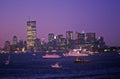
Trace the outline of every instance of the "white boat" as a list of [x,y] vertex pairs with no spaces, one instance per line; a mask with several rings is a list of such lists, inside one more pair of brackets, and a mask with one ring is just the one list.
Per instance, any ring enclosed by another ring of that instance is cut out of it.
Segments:
[[47,54],[41,57],[44,58],[60,58],[62,57],[56,54]]
[[89,54],[88,53],[84,53],[77,51],[72,51],[74,50],[70,51],[68,52],[70,53],[63,53],[63,56],[89,56]]
[[51,65],[52,68],[61,68],[62,66],[58,63],[53,64],[55,65]]

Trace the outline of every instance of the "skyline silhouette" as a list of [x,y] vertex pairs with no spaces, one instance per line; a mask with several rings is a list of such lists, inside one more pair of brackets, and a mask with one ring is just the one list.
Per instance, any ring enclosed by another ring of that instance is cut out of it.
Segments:
[[65,34],[65,32],[70,30],[76,32],[82,32],[83,30],[86,32],[95,32],[97,36],[103,36],[106,43],[106,45],[115,46],[119,46],[120,44],[120,36],[119,38],[120,30],[119,32],[120,26],[120,21],[119,23],[120,17],[120,1],[118,0],[102,0],[98,1],[94,0],[51,0],[28,0],[30,1],[24,0],[25,1],[17,0],[1,0],[0,3],[0,27],[1,27],[0,32],[0,47],[3,47],[4,42],[7,40],[12,41],[12,37],[15,35],[19,37],[18,38],[26,40],[26,23],[29,19],[30,17],[30,20],[36,20],[37,22],[36,26],[37,30],[37,37],[41,39],[45,37],[46,41],[49,33],[61,34]]

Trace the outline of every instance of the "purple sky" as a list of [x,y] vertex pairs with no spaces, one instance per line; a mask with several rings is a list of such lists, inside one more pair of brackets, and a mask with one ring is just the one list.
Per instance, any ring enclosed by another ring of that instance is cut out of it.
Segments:
[[120,46],[120,4],[120,0],[0,0],[0,47],[3,47],[4,41],[8,40],[11,41],[13,36],[15,35],[20,39],[25,39],[26,41],[26,21],[29,20],[29,16],[31,20],[36,20],[37,22],[37,34],[38,38],[43,38],[47,39],[47,34],[50,33],[60,34],[64,34],[64,38],[65,36],[65,32],[69,30],[71,30],[75,32],[80,32],[83,30],[86,32],[95,32],[97,36],[103,36],[107,45],[111,45],[111,46],[115,45]]

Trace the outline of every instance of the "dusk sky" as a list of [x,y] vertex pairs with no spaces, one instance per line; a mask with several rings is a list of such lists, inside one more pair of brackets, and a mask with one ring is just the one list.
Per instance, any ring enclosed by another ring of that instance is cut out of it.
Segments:
[[26,21],[31,20],[36,20],[37,22],[37,37],[41,39],[44,38],[47,40],[47,37],[48,33],[63,34],[65,35],[66,31],[73,31],[74,33],[77,32],[82,32],[83,30],[86,32],[95,32],[97,37],[99,36],[103,36],[105,41],[107,45],[116,46],[114,45],[120,46],[120,0],[0,0],[0,47],[3,47],[5,41],[7,40],[12,41],[12,38],[15,34],[19,39],[23,39],[26,40]]

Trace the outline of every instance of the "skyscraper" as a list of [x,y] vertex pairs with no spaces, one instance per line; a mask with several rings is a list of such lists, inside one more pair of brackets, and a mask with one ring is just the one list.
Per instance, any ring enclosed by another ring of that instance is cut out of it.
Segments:
[[17,36],[13,36],[13,43],[11,44],[16,45],[17,45],[18,41]]
[[48,36],[48,42],[49,40],[48,45],[48,50],[50,51],[54,49],[55,49],[55,42],[56,38],[54,34],[55,33],[49,33]]
[[11,51],[11,48],[10,41],[5,41],[4,48],[5,51],[7,52]]
[[67,50],[72,49],[73,49],[74,45],[73,32],[74,31],[66,31],[66,43],[67,49],[66,47]]
[[55,37],[54,33],[50,33],[49,35],[48,33],[48,40],[49,42],[53,42],[54,41],[54,37]]
[[36,36],[36,21],[27,21],[27,49],[29,49],[33,48],[35,42]]
[[12,49],[12,51],[16,51],[18,46],[18,40],[17,36],[13,36]]
[[86,33],[86,41],[89,43],[94,43],[96,39],[96,34],[94,33]]
[[84,44],[85,34],[86,33],[80,33],[76,32],[76,44]]
[[73,31],[67,31],[66,34],[66,39],[68,45],[72,39],[73,41]]
[[102,36],[99,36],[97,40],[98,40],[98,48],[104,48],[105,44],[104,39]]

